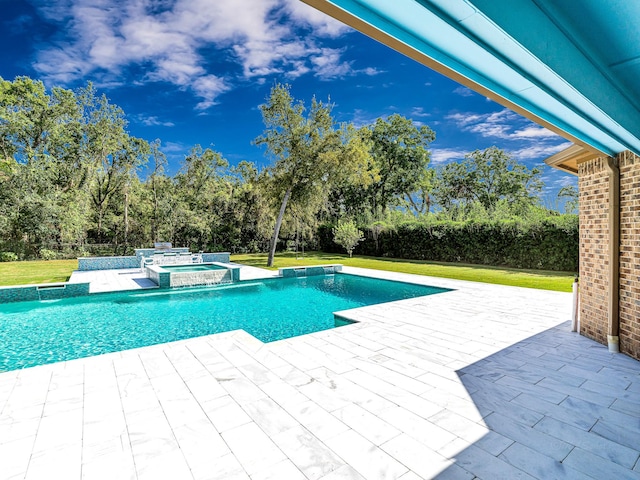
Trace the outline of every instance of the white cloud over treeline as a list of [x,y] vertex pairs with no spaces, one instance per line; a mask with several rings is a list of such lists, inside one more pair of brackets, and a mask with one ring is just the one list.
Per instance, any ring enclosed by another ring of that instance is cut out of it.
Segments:
[[[291,79],[308,74],[327,79],[357,74],[376,75],[376,69],[354,70],[351,63],[343,60],[343,49],[328,47],[323,42],[350,33],[351,29],[297,0],[127,0],[65,0],[55,1],[35,0],[39,17],[55,29],[55,34],[39,46],[33,68],[50,84],[65,85],[91,78],[98,84],[113,85],[126,80],[133,83],[166,82],[193,93],[199,100],[197,108],[206,109],[216,104],[217,98],[242,81],[264,81],[265,76],[276,75]],[[236,66],[235,71],[209,68],[213,64],[219,65],[225,62]]]

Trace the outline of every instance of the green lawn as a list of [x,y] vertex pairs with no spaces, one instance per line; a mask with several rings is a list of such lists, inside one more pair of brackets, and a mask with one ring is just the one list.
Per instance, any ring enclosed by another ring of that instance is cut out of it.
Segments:
[[[355,256],[351,259],[346,255],[315,252],[305,253],[305,258],[296,259],[295,253],[287,252],[276,254],[274,268],[334,263],[339,263],[344,265],[381,270],[481,282],[567,292],[571,292],[574,274],[570,272],[563,272],[527,270],[471,265],[420,261],[373,257]],[[232,261],[258,267],[266,267],[267,254],[231,255]]]
[[[277,253],[274,268],[335,263],[351,266],[456,279],[568,292],[572,291],[573,273],[512,269],[470,265],[454,264],[357,256],[350,259],[347,255],[306,252],[304,258],[296,259],[294,252]],[[52,260],[54,261],[0,262],[0,286],[58,282],[67,281],[73,270],[77,270],[77,260]],[[266,267],[267,254],[249,254],[247,255],[232,255],[232,261],[258,267]]]
[[0,286],[63,282],[69,279],[72,272],[77,269],[78,261],[75,259],[71,260],[31,261],[7,262],[0,263]]

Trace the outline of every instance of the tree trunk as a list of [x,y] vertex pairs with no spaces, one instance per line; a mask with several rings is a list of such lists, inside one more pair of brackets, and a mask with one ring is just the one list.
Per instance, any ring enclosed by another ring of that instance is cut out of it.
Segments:
[[291,194],[291,187],[286,190],[280,209],[275,226],[273,235],[271,239],[270,248],[267,265],[268,267],[272,267],[273,265],[275,253],[278,237],[285,211],[289,198]]
[[159,241],[158,236],[158,196],[156,187],[155,176],[152,179],[153,204],[152,225],[152,235],[154,243]]
[[98,209],[98,230],[97,235],[99,243],[100,242],[102,242],[102,229],[103,213],[103,209],[101,204]]
[[[128,192],[125,192],[124,197],[124,236],[125,252],[128,244],[129,222],[128,210],[129,208],[129,201]],[[122,254],[125,255],[125,253]]]
[[299,228],[298,221],[296,218],[296,231],[295,246],[296,260],[298,259],[299,243]]

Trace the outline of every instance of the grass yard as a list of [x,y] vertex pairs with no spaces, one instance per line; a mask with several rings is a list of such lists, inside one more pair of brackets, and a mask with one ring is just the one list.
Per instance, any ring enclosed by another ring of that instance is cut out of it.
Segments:
[[[348,266],[431,276],[488,283],[567,292],[571,292],[574,274],[570,272],[527,270],[471,265],[432,262],[374,257],[355,256],[351,259],[346,255],[315,252],[306,252],[305,257],[296,259],[295,252],[283,252],[276,255],[273,268],[338,263]],[[245,255],[232,255],[231,259],[235,262],[253,266],[266,268],[267,254],[247,254]]]
[[64,282],[68,280],[72,272],[78,268],[78,262],[75,258],[70,260],[28,261],[4,262],[0,264],[0,286]]
[[[274,268],[335,263],[357,267],[456,279],[567,292],[571,291],[574,273],[513,269],[471,265],[441,263],[410,260],[356,256],[350,258],[346,255],[315,252],[306,252],[305,257],[296,259],[295,253],[285,252],[276,255]],[[50,261],[32,261],[0,263],[0,286],[62,282],[68,280],[73,270],[77,270],[77,260],[52,260]],[[258,267],[266,268],[267,254],[231,255],[232,261]]]

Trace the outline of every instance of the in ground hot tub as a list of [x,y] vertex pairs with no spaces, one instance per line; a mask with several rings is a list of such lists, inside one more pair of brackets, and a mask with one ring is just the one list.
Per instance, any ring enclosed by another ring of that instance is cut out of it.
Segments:
[[239,267],[234,266],[222,263],[213,262],[211,263],[185,264],[183,265],[152,265],[146,266],[147,277],[156,283],[161,288],[187,287],[192,286],[215,285],[223,283],[231,283],[239,280]]

